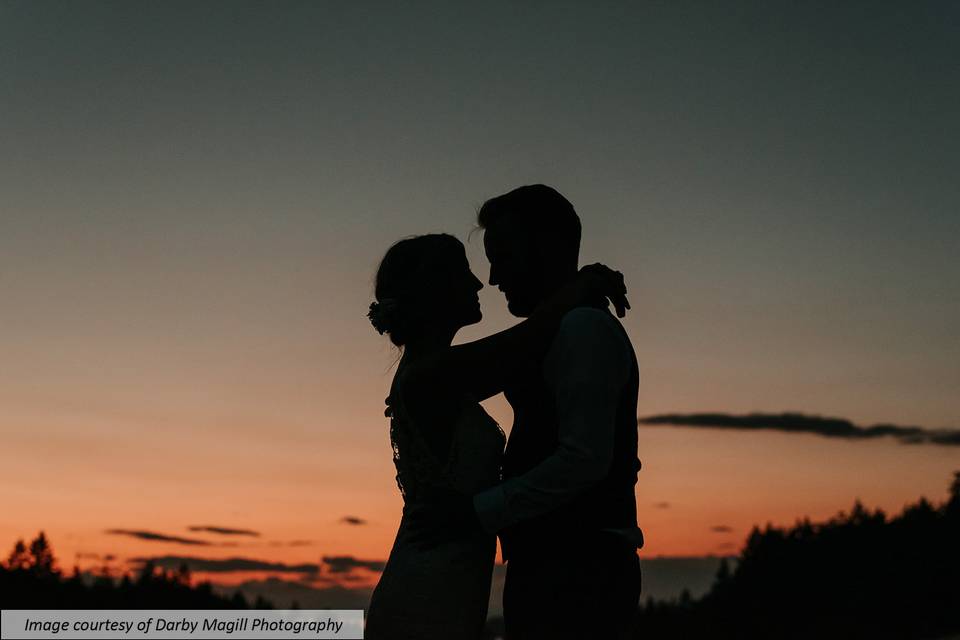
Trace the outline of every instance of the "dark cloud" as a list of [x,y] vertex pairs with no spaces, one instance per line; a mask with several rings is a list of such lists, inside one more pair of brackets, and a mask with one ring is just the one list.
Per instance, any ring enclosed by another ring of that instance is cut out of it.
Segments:
[[272,541],[268,543],[268,546],[279,547],[284,546],[295,547],[312,546],[315,542],[308,540],[294,540],[290,541]]
[[653,505],[653,507],[659,509],[667,509],[672,507],[671,503],[667,502],[658,502]]
[[336,577],[338,583],[365,583],[369,581],[369,577],[359,574],[348,573],[346,574],[337,574],[337,579]]
[[938,431],[931,434],[930,441],[937,444],[948,445],[960,445],[960,431]]
[[664,414],[637,419],[640,424],[750,430],[769,430],[793,433],[811,433],[823,436],[848,439],[868,439],[887,436],[894,437],[904,444],[960,445],[960,430],[933,430],[915,426],[905,426],[886,424],[879,424],[867,427],[858,426],[846,419],[787,412],[778,414],[753,413],[744,415],[718,413]]
[[76,559],[90,559],[108,561],[112,561],[116,559],[116,556],[113,554],[108,554],[102,555],[97,553],[91,552],[78,552],[74,555]]
[[349,573],[355,569],[360,568],[375,572],[383,571],[385,561],[358,560],[352,556],[323,556],[323,562],[330,573]]
[[726,525],[717,525],[710,528],[710,531],[717,533],[729,533],[733,531],[733,529]]
[[186,563],[192,572],[207,572],[224,573],[242,571],[264,571],[305,574],[318,574],[321,566],[311,563],[297,564],[293,565],[247,558],[236,557],[223,559],[168,555],[166,556],[138,557],[130,558],[129,563],[142,564],[151,560],[156,566],[166,569],[176,569],[182,563]]
[[359,526],[367,524],[367,521],[361,518],[353,516],[345,516],[339,521],[344,524]]
[[213,590],[228,597],[237,591],[243,593],[249,602],[261,595],[276,607],[289,608],[295,601],[302,609],[367,609],[372,590],[371,586],[353,587],[342,586],[338,584],[324,585],[318,588],[299,580],[294,581],[275,577],[269,577],[262,580],[250,580],[237,585],[223,585],[212,583]]
[[258,537],[262,534],[256,531],[245,529],[239,529],[224,527],[209,525],[196,525],[188,527],[189,531],[200,532],[206,532],[225,535],[247,536]]
[[167,535],[154,532],[139,530],[113,529],[109,529],[104,532],[113,535],[124,535],[144,540],[163,542],[169,542],[186,545],[203,546],[216,546],[212,543],[207,541]]

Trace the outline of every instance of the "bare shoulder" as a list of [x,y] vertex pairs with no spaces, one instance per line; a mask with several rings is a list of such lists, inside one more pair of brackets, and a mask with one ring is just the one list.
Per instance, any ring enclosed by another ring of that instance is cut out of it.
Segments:
[[438,417],[446,418],[456,405],[456,389],[453,385],[451,376],[441,374],[441,358],[431,356],[410,363],[396,375],[395,389],[410,414],[428,422]]

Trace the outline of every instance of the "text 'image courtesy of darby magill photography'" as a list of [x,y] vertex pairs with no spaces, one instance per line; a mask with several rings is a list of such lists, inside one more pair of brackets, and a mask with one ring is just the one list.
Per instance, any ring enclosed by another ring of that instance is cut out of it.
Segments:
[[960,16],[958,2],[721,2],[339,2],[324,0],[0,0],[0,637],[5,638],[361,638],[375,640],[960,640]]
[[300,637],[323,638],[363,638],[363,610],[333,611],[279,610],[242,612],[218,610],[163,610],[163,616],[152,610],[115,610],[110,612],[85,610],[63,611],[40,610],[36,611],[6,611],[2,623],[3,637],[112,638],[140,637],[231,638],[245,637],[258,638],[279,638]]

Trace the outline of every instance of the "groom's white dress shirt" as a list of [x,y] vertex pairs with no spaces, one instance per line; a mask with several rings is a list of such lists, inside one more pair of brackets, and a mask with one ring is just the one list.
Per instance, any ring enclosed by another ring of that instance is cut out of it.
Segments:
[[[515,523],[553,510],[563,505],[602,480],[608,472],[613,456],[615,420],[620,395],[629,380],[632,364],[632,347],[613,317],[604,310],[583,306],[566,313],[543,363],[544,380],[555,398],[558,427],[558,446],[553,453],[523,475],[517,476],[474,496],[474,507],[485,530],[496,532]],[[638,529],[618,530],[633,541],[639,533]]]

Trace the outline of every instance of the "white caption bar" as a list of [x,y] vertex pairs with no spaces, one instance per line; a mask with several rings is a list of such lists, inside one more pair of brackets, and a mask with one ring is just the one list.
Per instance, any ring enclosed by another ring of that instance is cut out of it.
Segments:
[[0,610],[0,638],[40,639],[79,638],[89,639],[142,638],[234,639],[239,638],[285,639],[289,638],[340,639],[363,639],[363,610],[54,610]]

